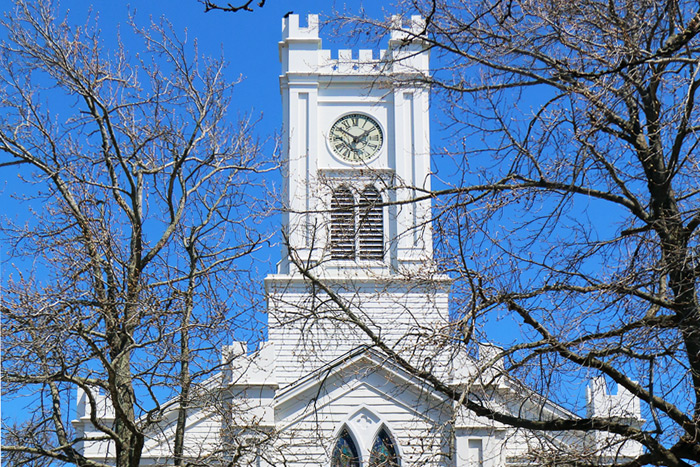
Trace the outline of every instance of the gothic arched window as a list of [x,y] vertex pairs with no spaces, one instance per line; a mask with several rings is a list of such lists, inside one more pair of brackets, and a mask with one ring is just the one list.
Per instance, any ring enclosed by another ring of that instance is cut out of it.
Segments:
[[331,203],[331,255],[332,259],[354,259],[355,255],[355,203],[353,194],[348,188],[343,186],[334,191]]
[[384,245],[382,198],[378,191],[373,186],[367,186],[361,194],[359,204],[358,253],[359,259],[374,259],[381,260],[383,257]]
[[370,456],[368,467],[398,467],[400,466],[398,454],[394,444],[386,429],[382,427],[375,439]]
[[360,460],[357,448],[354,441],[348,432],[347,428],[343,428],[334,448],[331,460],[331,467],[360,467]]

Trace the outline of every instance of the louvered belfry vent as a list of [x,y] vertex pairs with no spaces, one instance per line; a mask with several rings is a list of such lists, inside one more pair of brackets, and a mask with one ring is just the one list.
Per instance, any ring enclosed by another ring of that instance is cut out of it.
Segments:
[[331,202],[331,225],[330,234],[332,259],[355,260],[382,260],[384,255],[384,222],[382,198],[377,189],[372,186],[366,186],[357,198],[347,186],[341,186],[334,191]]
[[354,196],[348,187],[341,187],[336,189],[333,195],[331,205],[331,255],[332,259],[354,259],[355,255],[355,205]]
[[378,191],[373,186],[367,186],[360,196],[359,209],[358,250],[358,255],[360,259],[381,260],[383,256],[384,247],[382,199]]

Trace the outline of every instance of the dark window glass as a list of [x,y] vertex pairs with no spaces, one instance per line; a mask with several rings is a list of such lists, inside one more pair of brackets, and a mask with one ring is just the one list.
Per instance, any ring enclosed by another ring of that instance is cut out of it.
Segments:
[[360,467],[360,462],[357,448],[347,429],[343,429],[334,448],[331,461],[331,467]]
[[383,427],[378,434],[373,445],[369,461],[369,467],[399,467],[399,458],[394,444],[386,430]]

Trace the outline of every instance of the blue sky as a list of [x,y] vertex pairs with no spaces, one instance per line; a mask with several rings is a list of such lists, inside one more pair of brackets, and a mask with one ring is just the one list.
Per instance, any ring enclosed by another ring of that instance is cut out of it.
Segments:
[[[205,12],[203,5],[196,0],[103,1],[69,0],[58,0],[62,12],[72,25],[84,25],[90,18],[96,20],[101,30],[105,50],[114,49],[119,35],[132,55],[138,53],[143,45],[130,34],[129,15],[133,15],[138,26],[147,26],[150,20],[157,21],[162,17],[171,23],[177,35],[192,45],[196,41],[200,55],[218,57],[222,56],[228,64],[228,78],[233,81],[241,80],[235,89],[233,102],[229,110],[229,119],[236,120],[248,114],[258,121],[256,128],[259,139],[270,142],[265,148],[270,152],[274,150],[273,138],[280,131],[282,119],[279,86],[280,63],[278,54],[282,17],[291,10],[300,15],[303,23],[307,14],[316,13],[327,20],[336,10],[356,13],[363,9],[367,15],[382,18],[393,13],[389,1],[357,2],[339,2],[319,0],[298,0],[292,1],[268,0],[263,8],[255,8],[253,12],[228,13],[217,11]],[[12,194],[27,189],[26,184],[20,184],[13,168],[0,170],[0,199],[9,199]],[[261,276],[270,272],[279,258],[279,248],[275,248],[258,254],[258,267]],[[323,47],[332,49],[334,56],[338,48],[349,48],[353,46],[338,41],[330,27],[322,27]],[[5,203],[6,213],[16,218],[23,216],[27,209],[16,209],[17,204]],[[12,0],[1,0],[0,11],[5,16],[12,8]],[[2,252],[0,263],[0,275],[7,272],[7,252]],[[271,179],[272,184],[279,184],[280,180]],[[0,29],[0,40],[4,35],[4,30]],[[272,218],[273,223],[280,218]]]
[[[369,17],[381,18],[394,13],[390,1],[382,0],[345,2],[324,0],[267,0],[265,6],[252,12],[225,13],[214,11],[207,13],[197,0],[143,0],[139,1],[79,0],[61,0],[61,7],[73,24],[83,24],[90,13],[96,15],[102,29],[105,49],[113,48],[119,31],[129,46],[127,17],[130,13],[135,14],[137,24],[145,26],[149,20],[164,17],[172,23],[175,31],[191,43],[196,39],[201,55],[223,56],[229,64],[228,75],[231,80],[243,79],[237,86],[229,113],[231,120],[248,113],[260,119],[256,132],[262,140],[272,139],[280,129],[282,119],[278,77],[280,72],[278,49],[283,15],[291,10],[303,17],[310,13],[319,13],[322,19],[332,17],[334,10],[358,13],[362,8]],[[618,227],[614,224],[600,221],[615,218],[607,206],[587,200],[581,200],[573,215],[583,213],[590,218],[589,224],[601,229],[601,237]],[[519,327],[506,316],[485,323],[493,339],[507,341],[512,336],[518,336]],[[279,259],[281,249],[274,247],[258,253],[254,259],[260,286],[265,274],[274,272],[274,265]],[[15,175],[11,168],[0,170],[0,200],[6,209],[13,209],[12,205],[6,201],[17,186]],[[432,146],[436,149],[448,140],[437,122],[442,118],[437,104],[431,107]],[[324,48],[358,48],[353,44],[348,44],[335,37],[331,27],[324,27],[321,31]],[[433,164],[442,166],[441,177],[450,178],[452,167],[434,151]],[[0,246],[0,277],[7,269],[7,259],[5,251],[9,245]],[[0,11],[7,11],[11,6],[11,0],[1,0]],[[272,228],[279,226],[280,216],[270,219]],[[530,95],[533,105],[546,95]],[[26,211],[18,211],[6,213],[17,216],[26,215]],[[270,183],[280,183],[279,174]],[[138,52],[139,43],[131,52]],[[272,152],[273,143],[266,147]],[[478,138],[474,138],[474,144],[479,144]],[[522,104],[529,104],[527,97]],[[508,226],[508,218],[503,223]]]
[[[278,77],[280,72],[278,49],[283,15],[291,10],[303,17],[310,13],[319,13],[322,19],[331,17],[335,9],[357,14],[362,8],[369,17],[382,18],[394,12],[389,1],[379,0],[368,2],[335,2],[324,0],[267,1],[265,6],[252,12],[225,13],[214,11],[205,13],[202,5],[195,0],[152,0],[136,2],[110,1],[61,0],[61,7],[72,24],[84,24],[89,14],[96,15],[103,34],[105,49],[114,48],[119,31],[128,46],[130,45],[127,20],[129,13],[134,14],[138,25],[146,26],[149,20],[164,17],[173,24],[174,29],[180,37],[186,36],[191,44],[196,38],[200,55],[223,56],[229,64],[228,73],[231,80],[243,79],[237,86],[229,113],[230,119],[237,119],[239,115],[250,114],[261,120],[256,129],[262,140],[272,138],[280,129],[282,119]],[[280,249],[275,247],[257,254],[255,267],[260,281],[265,274],[274,272],[274,265],[279,259]],[[340,48],[358,48],[353,44],[342,43],[328,26],[321,29],[324,47],[334,51]],[[12,169],[0,171],[0,199],[5,199],[13,190]],[[433,148],[441,146],[441,131],[436,122],[441,118],[437,105],[431,108]],[[490,324],[498,330],[500,338],[517,334],[517,327],[506,320]],[[10,0],[2,0],[0,11],[10,9]],[[130,52],[137,53],[140,42]],[[271,220],[273,224],[281,219],[275,217]],[[446,176],[450,177],[450,171],[446,168]],[[267,146],[272,151],[273,144]]]
[[[143,25],[152,17],[156,19],[162,16],[171,22],[178,34],[187,34],[188,40],[197,39],[201,54],[217,56],[222,54],[229,65],[230,79],[244,78],[235,95],[234,108],[229,110],[234,118],[237,113],[252,112],[265,115],[260,128],[261,134],[271,133],[278,129],[281,123],[281,106],[278,81],[280,66],[278,58],[278,44],[281,34],[281,20],[284,14],[291,10],[303,17],[312,12],[327,17],[336,9],[354,11],[364,8],[369,15],[380,17],[391,13],[388,1],[342,3],[320,0],[297,0],[293,1],[268,0],[263,8],[256,8],[254,12],[225,13],[216,11],[205,13],[202,5],[196,0],[153,0],[136,2],[104,1],[90,2],[83,0],[62,0],[62,7],[70,11],[70,19],[79,24],[90,10],[99,14],[99,20],[106,38],[113,38],[117,27],[127,31],[126,18],[130,11],[135,12],[137,23]],[[325,48],[338,49],[338,43],[330,39],[334,32],[325,27],[321,32]]]
[[[373,18],[383,18],[396,12],[388,0],[346,2],[322,0],[297,0],[293,1],[267,0],[265,6],[250,12],[227,13],[216,11],[205,13],[203,5],[196,0],[156,0],[128,2],[114,1],[59,0],[61,9],[72,25],[83,25],[89,17],[96,17],[102,33],[105,50],[114,49],[119,34],[132,54],[137,54],[142,46],[141,41],[134,41],[127,23],[129,15],[134,15],[136,24],[145,27],[152,18],[155,22],[162,17],[172,23],[175,32],[192,44],[196,39],[200,56],[222,56],[229,63],[228,74],[230,80],[242,80],[236,87],[228,118],[235,120],[248,113],[258,120],[257,132],[260,139],[272,141],[279,132],[282,123],[279,84],[280,66],[278,52],[282,17],[291,10],[303,17],[310,13],[318,13],[322,20],[332,17],[335,11],[346,11],[351,14],[361,12]],[[280,248],[274,247],[257,253],[253,259],[254,274],[261,281],[265,274],[274,272],[274,265],[280,258]],[[8,199],[12,193],[27,189],[26,185],[19,186],[13,168],[0,170],[0,199]],[[337,38],[331,26],[322,26],[323,47],[331,49],[334,56],[339,48],[358,48],[354,41],[348,44],[344,37]],[[438,178],[453,177],[454,168],[448,158],[433,152],[433,166],[439,177],[434,177],[433,186],[439,187]],[[440,137],[445,134],[437,122],[441,119],[440,106],[434,104],[431,108],[432,147],[439,148],[445,143]],[[17,218],[25,215],[26,209],[17,209],[17,203],[5,203],[6,213]],[[9,273],[7,253],[2,250],[0,262],[0,275]],[[277,231],[281,218],[275,215],[264,228]],[[0,7],[5,13],[11,9],[11,0],[3,0]],[[278,174],[266,181],[274,185],[282,183]],[[266,147],[267,151],[273,151],[275,145],[271,142]],[[376,47],[375,43],[363,47]]]
[[[229,63],[228,75],[231,80],[242,80],[235,89],[233,103],[229,111],[229,118],[235,120],[248,113],[258,120],[257,133],[261,140],[270,140],[279,132],[282,120],[279,84],[280,65],[278,55],[278,43],[280,39],[282,17],[291,10],[303,17],[312,12],[327,18],[335,9],[357,12],[362,6],[361,1],[349,4],[318,0],[297,0],[293,1],[267,0],[266,5],[251,12],[228,13],[213,11],[205,13],[202,5],[195,0],[106,1],[60,0],[61,11],[72,25],[84,25],[89,17],[96,18],[101,31],[105,50],[114,49],[119,34],[132,55],[138,53],[142,45],[140,41],[134,41],[127,23],[130,14],[135,15],[135,23],[146,27],[151,18],[156,21],[163,17],[170,22],[179,37],[185,37],[191,45],[196,39],[200,55],[222,57]],[[19,182],[16,169],[9,167],[0,170],[0,201],[4,206],[4,214],[22,220],[29,218],[27,205],[9,201],[12,195],[27,190],[27,185]],[[274,247],[256,254],[254,266],[261,284],[263,275],[274,271],[274,264],[279,260],[280,248]],[[9,249],[11,245],[0,245],[0,280],[4,281],[10,273],[17,258],[12,258]],[[375,1],[366,7],[367,14],[382,18],[391,13],[387,2]],[[334,33],[325,27],[321,32],[326,49],[348,48],[346,44],[339,45],[331,39]],[[4,17],[12,8],[12,0],[1,0],[0,11]],[[4,416],[11,417],[20,404],[15,403],[5,407]],[[274,216],[270,228],[276,229],[281,217]],[[0,40],[6,33],[0,27]],[[280,183],[278,173],[272,181]],[[267,147],[272,152],[274,146],[271,142]]]
[[[242,81],[235,87],[233,103],[229,110],[229,118],[235,120],[247,114],[259,121],[256,128],[259,139],[271,141],[265,148],[270,152],[274,150],[273,139],[280,129],[282,120],[279,81],[280,67],[278,51],[282,17],[291,10],[302,17],[303,24],[308,13],[318,13],[322,20],[330,18],[338,11],[357,14],[361,11],[368,16],[379,19],[396,13],[389,0],[343,2],[323,0],[297,0],[293,1],[267,0],[263,8],[255,8],[253,12],[228,13],[216,11],[205,12],[203,5],[196,0],[157,0],[125,2],[115,1],[58,0],[62,12],[72,25],[83,25],[90,18],[96,19],[102,33],[105,51],[116,48],[117,36],[121,37],[132,55],[141,51],[142,43],[130,34],[129,15],[133,15],[138,26],[146,26],[151,19],[157,21],[162,17],[172,23],[175,32],[192,44],[196,41],[200,55],[217,57],[222,55],[228,63],[228,76],[231,81]],[[252,260],[253,276],[259,279],[274,271],[275,264],[280,258],[280,248],[275,247],[259,251]],[[343,37],[338,37],[331,26],[326,25],[320,30],[324,48],[331,49],[334,56],[340,48],[360,48],[358,44]],[[12,193],[27,189],[26,184],[20,184],[12,168],[0,170],[0,199],[9,199]],[[445,164],[450,160],[435,153],[432,160],[439,177],[434,178],[434,187],[439,186],[438,178],[453,177],[454,167]],[[439,104],[431,107],[432,146],[436,148],[442,147]],[[26,204],[6,203],[6,213],[18,219],[26,215]],[[10,270],[7,251],[0,251],[0,276],[9,274]],[[273,216],[263,228],[276,231],[281,220],[279,216]],[[5,14],[12,9],[11,0],[2,0],[0,10]],[[276,174],[266,181],[274,185],[281,184],[280,174]],[[377,44],[363,44],[363,48],[377,48]],[[0,38],[5,34],[0,29]]]

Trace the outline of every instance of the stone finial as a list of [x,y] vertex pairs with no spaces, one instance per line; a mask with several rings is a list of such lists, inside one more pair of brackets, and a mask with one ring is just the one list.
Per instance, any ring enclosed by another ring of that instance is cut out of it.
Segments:
[[641,419],[640,404],[639,399],[619,384],[617,386],[617,394],[612,394],[608,393],[607,386],[604,377],[600,376],[593,379],[587,388],[586,392],[587,408],[587,413],[589,417],[639,419]]
[[[639,428],[644,421],[641,417],[640,402],[634,395],[618,384],[617,389],[617,394],[610,394],[607,389],[605,378],[601,376],[593,379],[586,390],[587,412],[588,417],[621,420]],[[593,443],[591,447],[598,450],[599,455],[612,459],[621,458],[633,458],[643,454],[643,447],[640,443],[627,439],[622,436],[602,431],[594,431],[588,434],[589,442]],[[606,465],[611,463],[606,461]]]
[[249,355],[247,353],[247,344],[244,342],[234,342],[232,345],[226,346],[222,349],[222,363],[224,366],[223,374],[224,378],[223,382],[227,385],[276,385],[275,374],[275,357],[274,344],[269,342],[264,343],[257,351]]
[[77,417],[80,419],[90,419],[92,414],[93,406],[90,402],[90,396],[92,396],[94,403],[95,417],[103,421],[114,419],[114,409],[108,396],[100,393],[100,388],[91,386],[86,389],[78,387],[77,391]]

